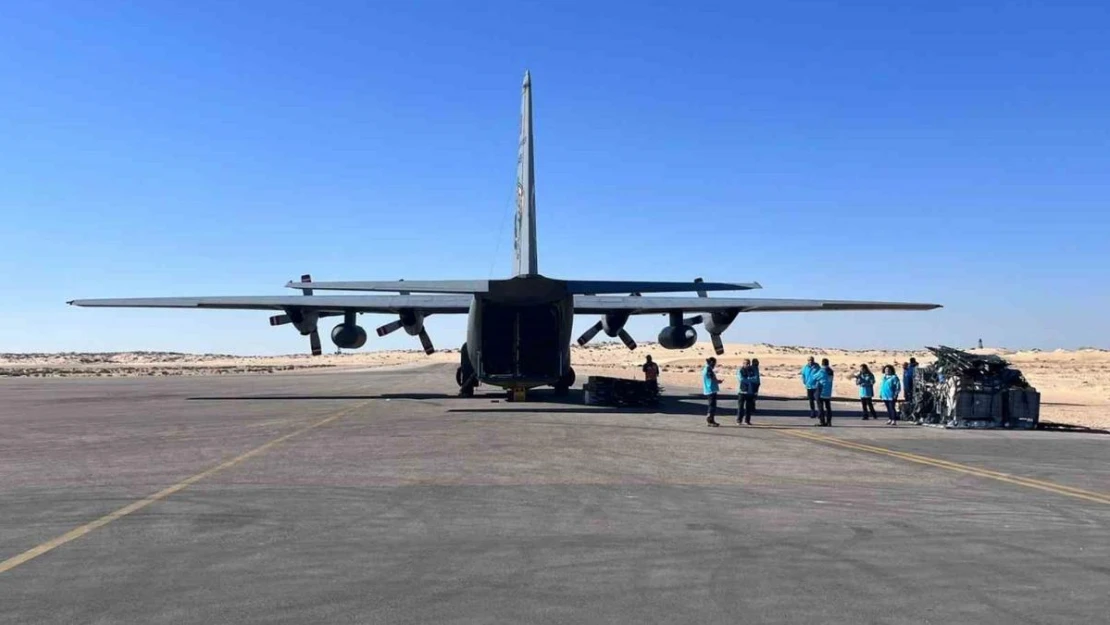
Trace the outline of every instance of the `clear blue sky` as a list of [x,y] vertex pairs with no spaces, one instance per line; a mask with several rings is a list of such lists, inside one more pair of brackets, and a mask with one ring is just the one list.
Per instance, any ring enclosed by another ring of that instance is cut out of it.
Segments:
[[[288,328],[269,328],[264,312],[93,310],[67,307],[65,300],[88,297],[281,294],[283,282],[309,271],[318,279],[481,278],[509,273],[520,78],[529,68],[534,80],[540,270],[553,277],[760,280],[764,296],[934,301],[947,307],[932,313],[748,314],[725,334],[728,341],[863,347],[985,343],[1018,347],[1110,346],[1105,312],[1110,304],[1110,36],[1110,5],[1102,3],[753,3],[517,2],[310,3],[298,2],[53,2],[12,4],[0,16],[0,270],[7,280],[0,308],[0,351],[161,349],[281,354],[307,349],[307,341]],[[437,346],[458,347],[465,330],[462,316],[429,320]],[[652,316],[629,325],[640,341],[653,340],[664,318]],[[398,332],[373,346],[417,348],[417,341]]]

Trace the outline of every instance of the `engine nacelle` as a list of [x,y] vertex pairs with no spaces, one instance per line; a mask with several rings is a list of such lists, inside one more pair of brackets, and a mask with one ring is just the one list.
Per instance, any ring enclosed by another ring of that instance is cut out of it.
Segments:
[[667,326],[661,331],[658,337],[658,343],[666,349],[685,349],[694,345],[697,340],[697,332],[691,325],[679,325],[677,326]]
[[298,308],[291,308],[286,311],[289,320],[301,335],[306,336],[316,330],[319,318],[319,312],[310,310],[308,311]]
[[602,320],[602,328],[605,334],[610,337],[617,337],[629,318],[630,313],[619,313],[609,313],[605,315]]
[[423,328],[424,319],[424,315],[410,309],[403,309],[399,311],[399,317],[403,327],[407,334],[411,336],[418,336]]
[[718,335],[723,333],[738,316],[739,312],[714,312],[704,321],[704,326],[708,333],[712,335]]
[[367,333],[362,327],[354,324],[340,323],[334,327],[331,333],[331,339],[336,346],[343,349],[357,349],[362,347],[367,342]]

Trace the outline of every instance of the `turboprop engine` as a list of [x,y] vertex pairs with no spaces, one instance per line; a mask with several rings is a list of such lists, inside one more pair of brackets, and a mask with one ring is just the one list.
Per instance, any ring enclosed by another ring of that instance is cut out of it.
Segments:
[[658,343],[666,349],[685,349],[694,345],[697,340],[697,332],[691,325],[673,325],[663,328],[658,337]]
[[436,351],[424,326],[425,314],[411,309],[401,309],[399,313],[399,318],[376,329],[378,337],[384,337],[402,327],[410,336],[418,336],[426,353],[431,354]]
[[[301,335],[309,337],[311,354],[317,356],[323,354],[318,330],[318,322],[320,318],[338,315],[343,313],[331,312],[320,312],[316,310],[297,307],[286,307],[285,314],[270,316],[270,324],[274,326],[292,324]],[[311,283],[311,278],[310,274],[305,274],[301,276],[301,283]],[[307,296],[313,295],[313,289],[302,289],[302,293]]]
[[626,347],[633,351],[637,346],[634,340],[624,328],[624,326],[628,320],[630,315],[628,312],[613,312],[603,316],[601,320],[596,323],[580,336],[577,341],[580,346],[584,346],[600,332],[603,331],[608,337],[619,337]]

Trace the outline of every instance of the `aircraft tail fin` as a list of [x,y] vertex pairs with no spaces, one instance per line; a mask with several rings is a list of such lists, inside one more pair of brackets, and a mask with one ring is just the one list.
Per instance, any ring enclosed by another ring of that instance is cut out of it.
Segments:
[[518,152],[514,246],[514,275],[519,276],[529,276],[538,275],[534,178],[532,112],[532,102],[530,73],[526,71],[522,87],[521,122]]

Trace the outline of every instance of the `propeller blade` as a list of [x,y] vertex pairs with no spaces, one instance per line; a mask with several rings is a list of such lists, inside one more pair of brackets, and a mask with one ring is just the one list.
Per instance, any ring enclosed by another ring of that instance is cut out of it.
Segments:
[[269,317],[270,325],[272,326],[276,326],[288,324],[292,322],[290,318],[286,313],[281,315],[277,315]]
[[577,343],[581,346],[585,345],[595,337],[603,328],[603,323],[600,320],[584,332],[577,340]]
[[310,345],[311,355],[316,356],[320,356],[322,353],[322,348],[319,333],[317,329],[313,329],[309,336],[310,340]]
[[398,319],[377,328],[376,332],[379,337],[383,337],[403,327],[403,323]]
[[695,325],[703,323],[704,319],[703,315],[698,315],[684,319],[683,322],[686,325]]
[[422,328],[419,334],[419,338],[423,348],[426,354],[430,355],[434,353],[435,349],[427,332],[426,329]]
[[[708,296],[707,292],[703,289],[699,288],[696,292],[697,292],[698,297],[706,298]],[[693,281],[697,284],[703,283],[703,280],[700,276]]]
[[714,350],[717,355],[723,355],[725,351],[721,337],[719,334],[711,334],[711,340]]
[[[300,279],[302,283],[310,283],[312,280],[310,274],[303,274]],[[309,296],[313,295],[313,289],[303,289],[302,292],[303,295]]]
[[631,350],[635,350],[637,346],[636,342],[633,339],[627,331],[622,328],[619,332],[618,336],[627,348]]

